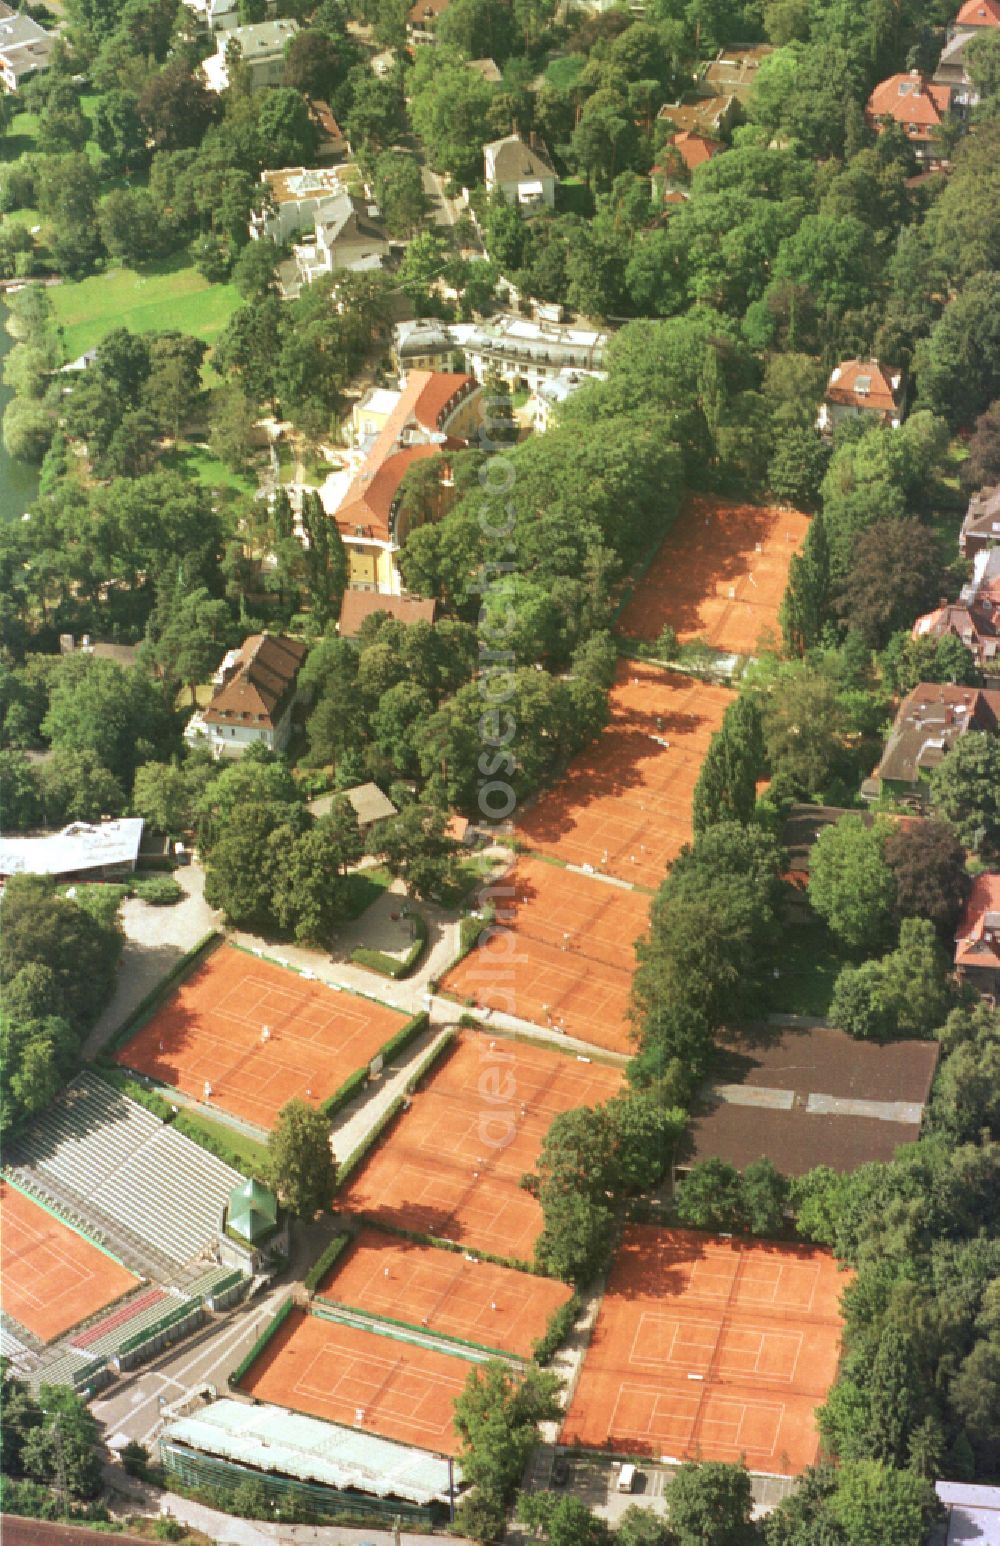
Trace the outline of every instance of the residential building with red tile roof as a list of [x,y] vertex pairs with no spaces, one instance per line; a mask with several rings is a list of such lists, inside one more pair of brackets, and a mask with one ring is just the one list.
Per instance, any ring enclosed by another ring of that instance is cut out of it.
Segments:
[[440,16],[448,7],[451,0],[416,0],[407,13],[406,25],[408,34],[412,42],[434,42],[433,27]]
[[238,650],[229,651],[216,674],[216,688],[208,707],[192,716],[185,729],[185,738],[194,746],[208,745],[214,756],[240,757],[251,744],[262,744],[274,752],[286,747],[291,731],[292,711],[297,695],[297,677],[309,648],[301,640],[265,633],[249,636]]
[[688,185],[692,174],[698,167],[713,159],[727,148],[722,141],[692,130],[682,130],[672,135],[663,145],[660,162],[650,169],[650,178],[654,203],[668,207],[686,202],[689,197]]
[[688,130],[679,132],[673,135],[668,143],[674,147],[688,171],[692,172],[699,166],[713,159],[726,148],[722,142],[700,133]]
[[1000,26],[1000,0],[965,0],[951,26],[954,31],[970,28],[993,26]]
[[953,636],[958,638],[972,653],[988,684],[1000,686],[1000,547],[980,551],[974,562],[972,579],[963,587],[958,602],[943,605],[918,619],[912,629],[912,638]]
[[1000,873],[984,873],[975,877],[956,935],[954,960],[959,976],[973,986],[982,994],[996,999],[1000,991]]
[[469,374],[410,370],[396,402],[333,513],[348,552],[350,588],[399,595],[402,587],[394,557],[406,536],[396,520],[402,479],[414,464],[447,450],[464,448],[478,421],[480,388],[474,376]]
[[359,636],[363,625],[368,618],[382,612],[406,625],[422,622],[434,624],[437,605],[434,600],[388,595],[382,593],[346,590],[343,597],[339,621],[339,631],[342,637],[354,639]]
[[890,118],[899,125],[910,142],[918,159],[926,165],[937,165],[942,158],[937,155],[934,143],[934,134],[952,108],[952,89],[949,85],[927,80],[917,69],[909,72],[892,76],[875,87],[867,103],[866,118],[872,128],[880,132],[883,119]]
[[845,418],[869,415],[890,427],[897,428],[902,418],[903,398],[902,372],[898,368],[882,365],[876,360],[851,359],[840,363],[832,371],[816,423],[821,430],[832,430]]

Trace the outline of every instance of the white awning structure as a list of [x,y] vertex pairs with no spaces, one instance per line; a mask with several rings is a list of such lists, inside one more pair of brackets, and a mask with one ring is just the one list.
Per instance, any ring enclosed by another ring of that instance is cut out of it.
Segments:
[[[382,1497],[394,1497],[420,1505],[449,1501],[449,1464],[445,1458],[267,1404],[254,1405],[223,1399],[169,1425],[160,1441],[166,1447],[177,1445],[261,1470],[339,1489],[351,1489]],[[459,1484],[459,1468],[455,1466],[455,1486]]]
[[135,868],[144,824],[143,819],[129,818],[96,824],[72,823],[59,832],[30,837],[0,837],[0,876],[5,877],[20,874],[58,876],[118,866]]

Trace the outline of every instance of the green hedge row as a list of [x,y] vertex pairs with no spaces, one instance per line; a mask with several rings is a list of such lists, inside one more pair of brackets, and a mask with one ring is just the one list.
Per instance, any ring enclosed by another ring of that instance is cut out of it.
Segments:
[[399,1096],[394,1099],[378,1121],[362,1141],[338,1167],[337,1176],[337,1187],[339,1191],[385,1131],[396,1119],[406,1104],[404,1097]]
[[517,1359],[517,1355],[496,1347],[446,1332],[440,1332],[428,1326],[419,1326],[381,1312],[376,1313],[356,1309],[337,1300],[317,1294],[316,1302],[322,1309],[327,1308],[331,1311],[341,1311],[347,1316],[391,1326],[413,1333],[419,1337],[428,1336],[464,1348],[509,1360]]
[[407,1094],[413,1094],[420,1088],[427,1075],[442,1059],[452,1047],[457,1037],[457,1029],[451,1026],[429,1051],[408,1080],[405,1087]]
[[385,1064],[393,1061],[396,1055],[412,1043],[429,1025],[429,1014],[425,1011],[421,1011],[413,1017],[381,1047],[380,1052]]
[[452,965],[453,967],[461,962],[475,947],[482,935],[495,922],[495,909],[492,903],[487,903],[481,916],[467,915],[460,920],[460,946],[459,953]]
[[354,1098],[364,1086],[367,1080],[368,1072],[367,1065],[353,1072],[335,1093],[321,1103],[319,1108],[323,1115],[329,1118]]
[[354,1237],[345,1231],[335,1236],[306,1274],[304,1280],[304,1288],[310,1292],[314,1292]]
[[96,1061],[100,1078],[131,1100],[150,1111],[165,1123],[173,1120],[175,1115],[171,1102],[108,1058],[102,1056]]
[[404,978],[412,972],[425,949],[428,938],[427,924],[422,915],[415,913],[410,915],[415,923],[415,939],[408,952],[401,960],[382,952],[364,947],[358,947],[352,952],[351,959],[353,963],[374,971],[393,980]]
[[[422,1010],[402,1026],[400,1030],[379,1049],[384,1063],[389,1063],[419,1035],[426,1029],[429,1023],[429,1015]],[[367,1080],[369,1069],[365,1066],[353,1072],[340,1088],[319,1106],[324,1116],[330,1118],[362,1090]]]
[[531,1263],[515,1257],[504,1257],[486,1251],[467,1243],[463,1244],[421,1231],[410,1230],[398,1225],[388,1223],[374,1216],[362,1213],[358,1217],[366,1226],[390,1235],[399,1236],[416,1243],[463,1254],[469,1253],[482,1261],[535,1276],[550,1276]]
[[574,1293],[571,1298],[553,1312],[549,1319],[545,1332],[532,1345],[532,1356],[539,1365],[547,1364],[565,1341],[570,1332],[582,1306],[579,1296]]
[[145,1327],[124,1339],[117,1349],[117,1355],[126,1355],[161,1335],[172,1327],[197,1314],[203,1309],[201,1301],[191,1299],[179,1304],[153,1324]]
[[180,982],[193,973],[206,957],[222,943],[223,937],[219,931],[211,930],[187,952],[140,1002],[126,1019],[106,1045],[106,1052],[117,1049],[130,1039],[152,1015],[173,993]]
[[237,1388],[247,1372],[288,1317],[293,1308],[293,1301],[290,1295],[282,1303],[246,1355],[228,1377],[229,1388]]
[[180,902],[185,894],[182,888],[172,875],[161,874],[136,879],[132,887],[133,894],[139,899],[152,906],[171,906]]

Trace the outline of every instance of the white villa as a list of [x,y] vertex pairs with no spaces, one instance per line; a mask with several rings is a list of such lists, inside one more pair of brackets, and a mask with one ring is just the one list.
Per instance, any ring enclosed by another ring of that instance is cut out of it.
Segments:
[[300,167],[263,171],[260,178],[262,189],[261,209],[251,210],[249,228],[251,239],[269,238],[280,246],[334,212],[342,195],[358,184],[358,171],[353,165],[339,165],[334,167],[311,169]]
[[193,714],[183,734],[191,746],[208,746],[215,757],[240,757],[251,744],[262,744],[272,751],[282,751],[289,741],[299,671],[307,652],[307,646],[298,640],[266,633],[247,637],[240,649],[227,652],[215,677],[216,690],[208,707]]
[[242,63],[246,68],[251,88],[255,90],[281,84],[284,68],[285,45],[299,32],[298,22],[291,18],[281,18],[256,24],[235,27],[216,33],[216,52],[202,61],[201,67],[209,88],[219,94],[229,87],[229,69],[227,54],[231,46],[238,48]]
[[322,203],[315,217],[314,232],[294,248],[296,264],[303,283],[311,283],[320,276],[340,270],[361,271],[379,269],[390,251],[389,239],[380,219],[377,207],[365,198],[341,189],[338,193]]

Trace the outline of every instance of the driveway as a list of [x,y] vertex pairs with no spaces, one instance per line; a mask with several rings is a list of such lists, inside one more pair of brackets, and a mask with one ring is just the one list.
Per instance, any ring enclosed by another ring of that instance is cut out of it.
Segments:
[[171,906],[154,906],[131,897],[123,903],[121,913],[125,942],[113,996],[90,1033],[84,1047],[84,1057],[93,1059],[143,999],[185,954],[211,930],[220,926],[221,914],[208,906],[204,898],[204,873],[199,865],[192,863],[175,871],[175,877],[185,894],[183,900]]

